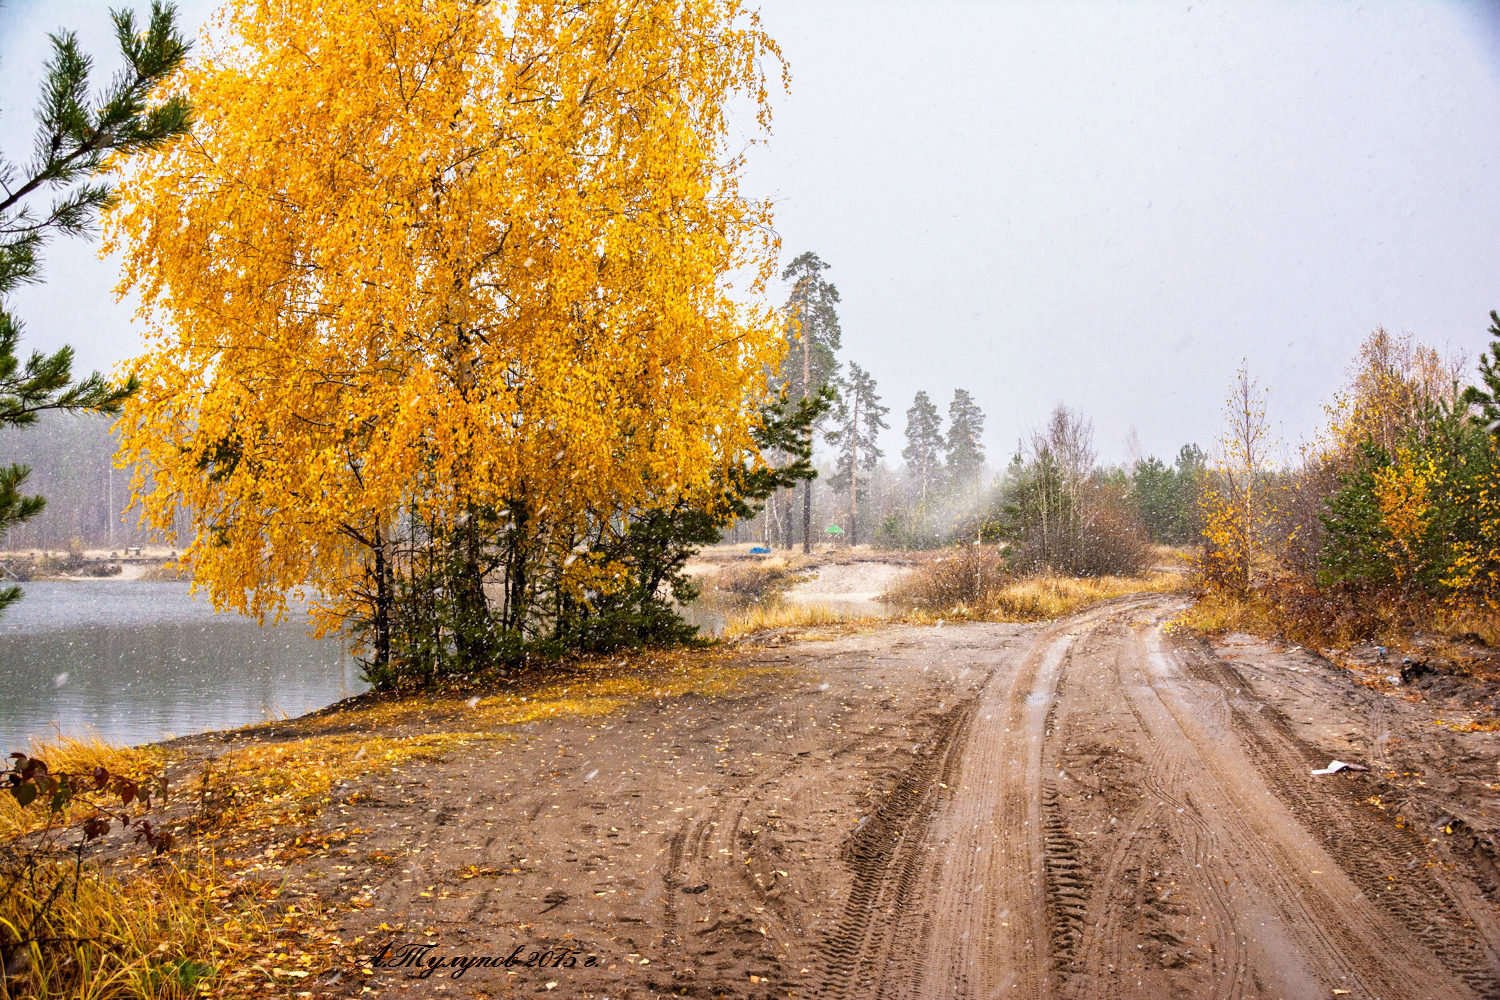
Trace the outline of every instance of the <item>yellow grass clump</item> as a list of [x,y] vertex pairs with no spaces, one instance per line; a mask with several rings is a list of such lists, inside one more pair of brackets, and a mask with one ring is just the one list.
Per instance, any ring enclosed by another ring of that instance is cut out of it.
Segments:
[[[159,748],[123,748],[110,745],[95,733],[87,732],[78,736],[59,735],[55,740],[33,742],[26,751],[28,756],[45,762],[50,772],[83,775],[91,774],[95,767],[101,766],[111,773],[143,782],[160,773],[166,756]],[[40,799],[23,809],[9,793],[0,795],[0,841],[41,828],[48,821],[48,805]],[[69,806],[68,819],[72,819],[81,811],[87,814],[93,812],[85,804]]]
[[338,945],[321,914],[307,905],[282,902],[279,883],[232,877],[207,851],[197,851],[107,874],[86,868],[74,887],[69,861],[52,862],[37,868],[35,879],[18,883],[0,899],[0,938],[14,942],[33,908],[61,881],[64,887],[48,908],[31,941],[10,957],[10,978],[0,978],[0,1000],[109,1000],[126,997],[178,1000],[201,995],[285,995],[316,970],[317,953]]
[[1182,589],[1183,581],[1181,575],[1173,572],[1154,572],[1136,577],[1121,577],[1111,576],[1084,578],[1046,576],[1024,578],[1003,586],[991,593],[984,612],[1010,620],[1030,621],[1062,616],[1089,604],[1134,593],[1151,592],[1169,592]]
[[78,736],[60,735],[57,739],[48,741],[33,741],[28,751],[29,756],[45,760],[53,771],[90,772],[96,766],[102,766],[113,773],[142,778],[159,769],[162,761],[161,751],[150,748],[130,748],[114,746],[105,741],[96,731],[86,731]]
[[1257,635],[1276,636],[1282,629],[1272,604],[1259,594],[1238,595],[1219,591],[1211,591],[1200,596],[1191,606],[1175,619],[1175,623],[1193,630],[1213,635],[1235,632],[1244,632]]
[[1158,570],[1138,576],[1073,577],[1042,573],[1020,577],[1008,569],[998,546],[966,546],[936,556],[896,581],[885,598],[904,612],[903,618],[921,620],[932,618],[1031,621],[1061,616],[1092,603],[1133,593],[1177,591],[1185,586],[1182,573]]
[[811,603],[807,604],[798,603],[789,605],[757,605],[727,617],[723,635],[730,638],[773,629],[806,627],[876,620],[864,615],[850,614],[822,604]]

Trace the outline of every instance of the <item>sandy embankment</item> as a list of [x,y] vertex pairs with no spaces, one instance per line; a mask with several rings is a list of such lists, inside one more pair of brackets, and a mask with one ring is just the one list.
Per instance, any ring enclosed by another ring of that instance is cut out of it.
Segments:
[[842,614],[860,616],[882,616],[888,610],[882,598],[890,583],[911,568],[897,553],[887,560],[881,553],[841,550],[816,552],[809,556],[781,551],[762,556],[749,554],[745,545],[731,550],[721,547],[705,550],[687,563],[683,569],[687,575],[712,586],[712,577],[723,570],[737,566],[783,569],[790,564],[797,579],[776,597],[773,603],[792,606],[823,607]]
[[825,565],[818,567],[810,578],[798,583],[787,591],[785,599],[786,604],[819,605],[844,613],[878,615],[886,613],[886,605],[881,598],[891,582],[910,568],[897,563],[870,561]]

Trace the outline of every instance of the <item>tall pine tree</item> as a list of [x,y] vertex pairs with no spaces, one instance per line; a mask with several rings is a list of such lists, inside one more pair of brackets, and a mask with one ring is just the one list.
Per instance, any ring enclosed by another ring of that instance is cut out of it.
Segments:
[[[0,157],[0,427],[30,426],[43,411],[115,413],[138,386],[134,378],[115,385],[96,372],[75,383],[72,376],[73,349],[66,346],[53,353],[32,352],[23,363],[17,352],[23,324],[6,309],[3,298],[20,286],[41,280],[41,251],[52,235],[86,236],[94,230],[99,210],[110,201],[111,187],[99,178],[109,159],[151,149],[189,131],[191,116],[187,101],[176,96],[154,106],[147,105],[152,91],[182,63],[190,44],[176,31],[174,6],[155,2],[144,32],[128,9],[111,12],[125,67],[100,97],[90,100],[91,58],[80,50],[73,32],[54,33],[37,113],[38,123],[31,160],[22,166]],[[0,465],[0,532],[39,514],[46,502],[43,497],[22,493],[31,469],[22,464]],[[19,587],[0,588],[0,610],[19,598]],[[49,192],[53,197],[45,207],[37,203]]]
[[918,391],[907,413],[905,436],[907,442],[902,454],[915,485],[919,502],[924,504],[938,487],[942,468],[942,454],[944,443],[939,412],[925,391]]
[[984,462],[984,454],[981,442],[984,424],[984,415],[967,390],[956,388],[949,409],[949,427],[946,438],[946,453],[947,471],[953,484],[961,490],[977,486]]
[[[787,323],[788,352],[773,387],[783,390],[789,402],[811,400],[837,381],[839,365],[835,352],[840,346],[841,332],[836,307],[840,299],[836,287],[822,276],[829,267],[815,252],[807,251],[796,257],[782,272],[781,279],[792,283],[792,289],[784,309]],[[802,503],[802,541],[804,553],[810,551],[811,525],[811,481],[804,481]],[[787,545],[791,546],[794,535],[792,502],[784,505]]]
[[834,411],[834,425],[826,435],[826,439],[838,449],[837,471],[830,484],[837,490],[847,491],[849,498],[849,535],[851,545],[858,544],[858,501],[860,490],[860,472],[874,469],[883,453],[878,444],[879,432],[888,426],[883,419],[889,408],[881,404],[873,377],[858,365],[850,362],[848,378],[839,382],[839,398]]

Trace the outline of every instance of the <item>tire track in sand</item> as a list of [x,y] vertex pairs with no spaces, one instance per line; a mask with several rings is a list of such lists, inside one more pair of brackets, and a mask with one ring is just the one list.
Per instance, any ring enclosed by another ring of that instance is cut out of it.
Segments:
[[[1300,777],[1301,760],[1267,771],[1255,753],[1252,714],[1234,706],[1221,685],[1190,678],[1164,646],[1155,621],[1127,630],[1109,654],[1074,669],[1075,686],[1093,685],[1096,690],[1076,692],[1085,703],[1124,694],[1151,755],[1138,780],[1149,793],[1136,823],[1140,836],[1127,839],[1097,893],[1101,940],[1120,956],[1121,927],[1120,856],[1133,854],[1141,860],[1158,851],[1201,901],[1212,887],[1214,920],[1207,924],[1213,955],[1241,952],[1230,975],[1214,975],[1208,995],[1234,997],[1254,992],[1288,997],[1326,995],[1338,988],[1355,997],[1469,997],[1490,992],[1417,937],[1400,917],[1371,899],[1333,856],[1305,824],[1304,817],[1325,818],[1327,802],[1294,811],[1271,785]],[[1098,997],[1118,990],[1121,970],[1092,962],[1068,994]],[[1378,868],[1390,862],[1369,830],[1347,829],[1342,832],[1363,845],[1364,863]]]
[[[822,995],[859,998],[1160,997],[1288,998],[1348,994],[1352,1000],[1455,1000],[1493,995],[1491,973],[1473,967],[1483,947],[1459,954],[1445,928],[1417,928],[1396,900],[1377,896],[1353,868],[1360,857],[1381,870],[1394,860],[1368,822],[1339,823],[1342,848],[1309,830],[1333,798],[1327,785],[1307,788],[1312,799],[1292,804],[1277,785],[1301,779],[1303,760],[1267,760],[1268,707],[1177,658],[1160,635],[1167,600],[1142,596],[1091,609],[1042,629],[1029,647],[986,661],[984,650],[972,654],[988,679],[923,766],[911,769],[887,810],[849,845],[856,885],[829,945]],[[1086,759],[1107,760],[1101,784],[1080,783],[1070,772]]]
[[[1269,778],[1271,791],[1291,814],[1317,817],[1307,831],[1336,862],[1341,876],[1362,893],[1364,901],[1390,925],[1383,933],[1404,948],[1415,948],[1426,964],[1434,961],[1481,997],[1500,997],[1500,952],[1478,930],[1485,909],[1480,898],[1481,873],[1470,865],[1451,871],[1421,865],[1421,841],[1410,832],[1376,820],[1371,812],[1308,774],[1312,765],[1320,764],[1297,739],[1279,711],[1262,711],[1262,704],[1230,695],[1251,689],[1230,663],[1195,650],[1179,650],[1163,643],[1158,629],[1152,629],[1144,635],[1145,651],[1169,673],[1200,682],[1182,687],[1184,695],[1208,685],[1217,693],[1214,708],[1236,735],[1247,757]],[[1446,995],[1447,985],[1436,986],[1448,978],[1442,975],[1424,987],[1434,996]]]
[[891,818],[893,823],[904,821],[899,849],[856,872],[857,886],[844,915],[822,995],[884,998],[1043,997],[1053,974],[1049,947],[1059,907],[1048,908],[1048,884],[1067,888],[1063,908],[1077,909],[1076,889],[1058,863],[1049,870],[1041,755],[1052,708],[1076,638],[1132,605],[1115,602],[1066,619],[1042,631],[1032,645],[1007,663],[994,663],[941,769],[932,769],[926,779],[941,786],[923,793],[924,814]]

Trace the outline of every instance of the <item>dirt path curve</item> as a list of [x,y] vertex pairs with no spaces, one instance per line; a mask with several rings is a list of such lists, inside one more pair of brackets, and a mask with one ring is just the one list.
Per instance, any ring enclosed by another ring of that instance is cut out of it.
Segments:
[[[1311,777],[1311,755],[1233,671],[1166,640],[1161,630],[1171,603],[1157,599],[1120,602],[1086,612],[1043,629],[1009,669],[991,666],[935,784],[904,824],[884,822],[889,847],[855,870],[857,890],[834,943],[823,995],[857,997],[1288,997],[1454,998],[1499,995],[1494,909],[1474,883],[1409,864],[1406,840],[1324,778]],[[845,962],[848,939],[860,944]]]
[[[1435,726],[1431,706],[1360,686],[1349,672],[1309,654],[1242,638],[1215,645],[1170,631],[1180,598],[1138,595],[1040,625],[988,623],[831,629],[794,642],[763,635],[722,661],[744,681],[734,694],[646,700],[616,715],[540,718],[451,759],[409,762],[388,774],[345,785],[320,821],[360,828],[334,864],[310,859],[301,875],[343,914],[341,932],[353,948],[429,946],[437,956],[479,956],[567,948],[599,960],[576,968],[495,966],[422,978],[405,968],[346,968],[309,983],[313,997],[562,996],[572,998],[891,998],[895,1000],[1160,998],[1430,1000],[1500,996],[1500,874],[1493,848],[1500,822],[1500,733],[1461,733]],[[1369,763],[1370,772],[1312,776],[1331,757]]]

